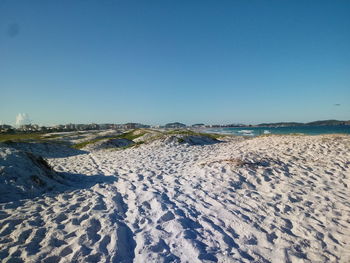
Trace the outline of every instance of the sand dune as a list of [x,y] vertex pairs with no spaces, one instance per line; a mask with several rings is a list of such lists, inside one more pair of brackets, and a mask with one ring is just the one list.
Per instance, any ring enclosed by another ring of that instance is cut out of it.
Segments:
[[5,262],[207,262],[350,262],[350,136],[268,136],[248,139],[240,137],[228,139],[224,142],[196,145],[171,139],[161,139],[141,146],[120,151],[106,151],[78,152],[48,159],[49,163],[57,173],[69,179],[69,183],[63,190],[46,193],[31,199],[0,203],[0,261]]
[[64,178],[55,172],[42,157],[33,154],[25,151],[19,150],[9,147],[0,147],[0,203],[14,201],[20,199],[34,197],[44,192],[51,191],[56,188],[57,189],[63,186]]

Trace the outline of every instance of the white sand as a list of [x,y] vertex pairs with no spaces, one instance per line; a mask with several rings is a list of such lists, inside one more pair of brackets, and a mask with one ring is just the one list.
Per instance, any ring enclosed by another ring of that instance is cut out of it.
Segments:
[[350,136],[269,136],[245,140],[238,138],[227,142],[201,146],[180,145],[174,141],[160,141],[121,151],[100,151],[88,153],[74,153],[67,157],[60,156],[48,159],[50,163],[59,174],[65,172],[70,186],[64,191],[53,192],[33,199],[4,203],[0,203],[0,262],[101,262],[350,262]]

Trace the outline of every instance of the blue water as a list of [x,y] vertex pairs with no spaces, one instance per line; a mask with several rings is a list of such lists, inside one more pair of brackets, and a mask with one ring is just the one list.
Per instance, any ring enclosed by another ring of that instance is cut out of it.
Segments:
[[224,128],[209,128],[204,131],[214,133],[231,134],[235,135],[252,136],[256,136],[264,134],[302,134],[309,135],[332,134],[350,134],[350,125],[339,125],[335,126],[309,126],[287,127],[246,127]]

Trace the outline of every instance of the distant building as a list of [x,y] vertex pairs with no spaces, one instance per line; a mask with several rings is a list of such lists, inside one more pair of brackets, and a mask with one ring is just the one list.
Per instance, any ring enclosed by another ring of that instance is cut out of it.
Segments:
[[136,129],[137,125],[137,123],[126,123],[125,125],[124,123],[124,128],[129,129]]
[[137,123],[127,123],[123,125],[123,128],[126,129],[133,129],[146,128],[150,128],[150,126],[148,125]]
[[99,129],[104,130],[111,129],[115,129],[119,128],[120,125],[116,124],[110,124],[106,123],[108,124],[99,124]]
[[0,126],[0,132],[8,132],[13,131],[13,127],[10,125],[3,124],[1,125]]
[[115,124],[98,124],[94,123],[88,124],[75,124],[69,123],[69,124],[49,126],[47,127],[43,126],[41,127],[35,124],[26,124],[19,127],[15,128],[9,125],[0,125],[0,132],[38,132],[36,131],[45,132],[60,132],[81,131],[96,130],[119,129],[128,129],[147,128],[151,127],[148,125],[137,123]]
[[26,125],[22,125],[17,129],[20,131],[28,132],[35,131],[39,131],[40,129],[39,125],[35,124],[24,124]]
[[95,130],[99,130],[99,128],[100,128],[98,124],[92,123],[93,124],[89,124],[88,127],[89,131],[90,129]]
[[192,127],[195,128],[201,128],[205,127],[205,124],[199,123],[201,124],[193,124]]
[[64,125],[64,129],[67,130],[75,130],[75,124],[70,124],[72,123]]

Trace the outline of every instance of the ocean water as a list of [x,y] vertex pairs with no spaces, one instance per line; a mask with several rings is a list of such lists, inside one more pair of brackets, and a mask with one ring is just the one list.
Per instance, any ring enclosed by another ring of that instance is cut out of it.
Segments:
[[302,134],[309,135],[332,134],[350,134],[350,125],[339,125],[335,126],[308,126],[286,127],[245,127],[223,128],[211,128],[205,129],[205,132],[215,133],[228,134],[247,136],[257,136],[265,134]]

